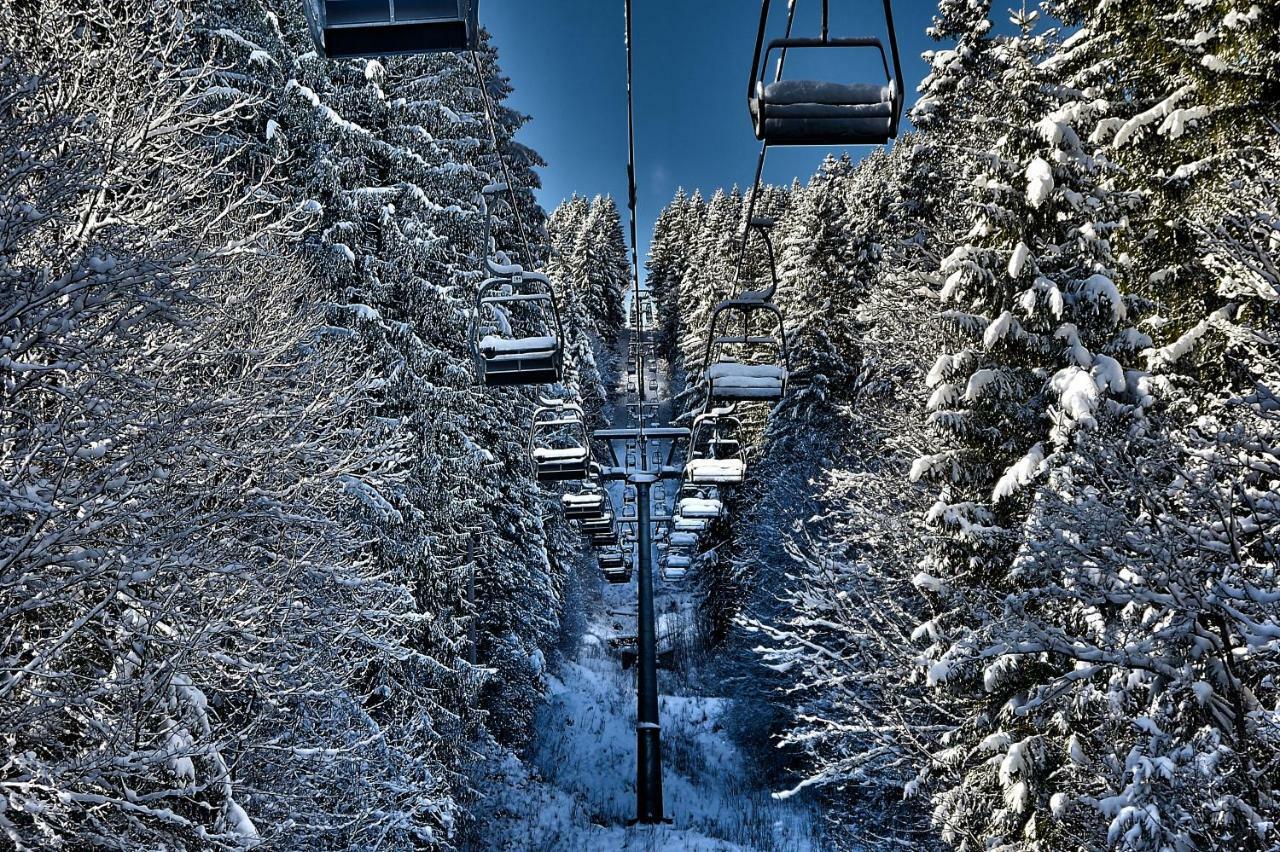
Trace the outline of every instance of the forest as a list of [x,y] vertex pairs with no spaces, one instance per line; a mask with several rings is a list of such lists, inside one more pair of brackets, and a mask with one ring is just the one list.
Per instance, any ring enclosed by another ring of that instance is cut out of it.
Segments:
[[[788,355],[785,397],[741,416],[748,476],[698,543],[692,571],[679,585],[678,649],[661,682],[671,729],[669,796],[730,802],[651,833],[592,801],[608,768],[565,746],[576,713],[633,714],[632,675],[601,647],[596,623],[614,616],[592,552],[529,462],[529,424],[545,395],[576,399],[590,428],[609,427],[624,402],[634,285],[624,211],[611,196],[572,196],[547,214],[535,196],[545,162],[515,136],[526,123],[487,34],[475,53],[332,61],[317,54],[297,0],[0,0],[0,837],[13,850],[486,849],[1181,851],[1280,849],[1280,8],[1247,0],[1049,1],[1008,14],[989,0],[939,0],[907,128],[860,159],[834,153],[803,183],[681,190],[658,215],[642,270],[674,425],[691,426],[707,398],[707,329],[721,300],[775,281]],[[485,268],[488,208],[496,242],[556,282],[565,368],[543,387],[479,387],[467,341]],[[772,224],[769,250],[748,228],[753,214]],[[743,768],[741,783],[694,746]],[[582,759],[577,788],[555,775]]]

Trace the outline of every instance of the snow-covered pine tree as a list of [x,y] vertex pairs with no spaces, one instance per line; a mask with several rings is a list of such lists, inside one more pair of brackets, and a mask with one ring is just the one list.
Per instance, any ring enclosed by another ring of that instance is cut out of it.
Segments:
[[53,3],[0,9],[3,168],[16,179],[3,201],[3,407],[0,611],[6,624],[0,722],[6,760],[0,829],[15,848],[62,846],[240,849],[283,838],[311,848],[348,848],[375,841],[399,848],[435,846],[449,835],[456,813],[446,771],[420,746],[431,730],[422,709],[397,701],[393,683],[421,695],[432,664],[409,645],[418,621],[411,595],[370,559],[364,542],[396,512],[383,496],[404,479],[409,447],[368,413],[378,365],[322,323],[315,283],[301,274],[298,235],[317,218],[314,204],[289,200],[281,173],[235,133],[261,103],[253,94],[223,84],[223,66],[194,48],[208,20],[185,4]]
[[[1033,662],[1034,675],[1012,708],[1035,734],[1000,746],[1002,782],[1039,789],[1055,819],[1033,818],[1024,831],[1052,849],[1067,841],[1133,848],[1269,848],[1276,799],[1266,707],[1275,660],[1255,625],[1274,621],[1274,553],[1261,539],[1258,509],[1275,498],[1270,461],[1251,467],[1249,450],[1272,445],[1264,400],[1274,385],[1274,346],[1255,333],[1273,324],[1274,293],[1260,277],[1238,279],[1217,258],[1259,256],[1260,243],[1242,253],[1219,241],[1240,206],[1235,194],[1266,183],[1244,173],[1274,175],[1272,130],[1266,126],[1267,81],[1275,78],[1274,24],[1268,27],[1259,8],[1203,3],[1160,14],[1153,10],[1065,4],[1057,7],[1074,30],[1043,69],[1061,76],[1061,106],[1042,126],[1047,134],[1064,118],[1101,158],[1122,165],[1109,182],[1141,193],[1142,204],[1125,205],[1127,228],[1113,232],[1114,249],[1127,277],[1157,304],[1146,324],[1165,341],[1143,353],[1151,373],[1126,370],[1135,423],[1105,422],[1047,461],[1053,470],[1036,493],[1013,572],[1018,590],[1001,604],[988,653],[1004,648],[988,676]],[[1247,201],[1265,210],[1265,191]],[[1151,342],[1131,331],[1135,346]]]
[[[293,153],[295,191],[318,200],[324,210],[315,270],[332,294],[333,324],[351,329],[383,360],[387,377],[378,413],[414,435],[416,471],[395,499],[405,523],[383,529],[382,558],[408,577],[431,621],[424,623],[424,638],[445,672],[458,671],[465,651],[463,615],[469,540],[475,542],[480,658],[500,673],[485,686],[491,727],[506,739],[520,739],[539,691],[540,649],[556,636],[561,554],[548,552],[541,494],[529,477],[525,433],[533,394],[516,390],[489,394],[476,387],[466,352],[466,327],[474,287],[483,275],[482,218],[476,203],[480,187],[503,178],[486,125],[484,104],[470,57],[449,55],[377,61],[324,62],[310,51],[293,3],[226,8],[228,24],[215,33],[271,100],[260,117],[273,139]],[[502,105],[510,86],[497,70],[495,53],[486,41],[479,55],[500,145],[511,168],[522,223],[503,197],[495,202],[497,243],[523,262],[541,255],[542,215],[532,200],[537,156],[510,139],[525,118]],[[438,721],[454,747],[460,749],[477,704],[466,697],[475,680],[468,674],[440,694],[451,696]]]
[[601,373],[608,363],[610,353],[605,350],[597,332],[599,321],[591,316],[584,301],[582,281],[575,265],[572,250],[585,223],[590,207],[586,200],[576,195],[558,205],[549,218],[547,225],[551,255],[546,268],[547,273],[557,286],[562,320],[569,338],[566,345],[568,355],[564,385],[569,394],[581,404],[593,428],[603,428],[607,397],[604,378]]

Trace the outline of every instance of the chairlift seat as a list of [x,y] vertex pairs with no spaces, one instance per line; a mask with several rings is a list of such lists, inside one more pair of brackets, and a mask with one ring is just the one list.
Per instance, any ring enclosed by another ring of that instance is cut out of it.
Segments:
[[468,51],[478,48],[477,0],[304,0],[304,7],[315,46],[320,54],[332,58],[339,58]]
[[689,482],[699,485],[738,484],[745,479],[745,463],[740,459],[692,459],[687,462],[684,469],[685,475]]
[[665,580],[679,580],[687,574],[692,561],[688,556],[679,556],[672,554],[662,561],[662,575]]
[[537,447],[532,452],[536,475],[538,481],[564,481],[585,479],[588,474],[589,452],[586,447],[555,448]]
[[616,544],[617,540],[616,532],[611,528],[609,529],[590,533],[588,538],[591,545],[597,547],[602,547]]
[[632,576],[632,571],[624,566],[622,569],[612,569],[604,572],[605,579],[611,584],[621,584],[630,583]]
[[690,532],[676,532],[670,535],[670,541],[672,546],[679,547],[693,548],[697,546],[699,542],[699,537],[696,533]]
[[757,82],[757,96],[749,101],[752,117],[759,136],[772,145],[850,145],[883,144],[893,137],[893,117],[895,105],[894,86],[862,83],[847,84],[808,80],[781,80],[766,84]]
[[604,514],[605,495],[597,492],[588,492],[576,494],[564,494],[561,499],[562,509],[565,517],[570,520],[588,520],[601,518]]
[[614,529],[614,518],[611,512],[602,509],[600,513],[595,517],[583,520],[580,525],[583,531],[589,534],[593,534],[598,531],[607,531],[612,533]]
[[487,335],[479,342],[478,351],[480,371],[487,386],[504,386],[524,384],[546,384],[558,381],[561,374],[561,353],[556,337],[542,336],[518,338],[505,338],[495,335]]
[[677,532],[702,532],[706,530],[708,523],[705,519],[688,517],[676,515],[672,523],[673,529]]
[[720,517],[723,507],[721,501],[712,499],[685,498],[680,501],[678,510],[680,515],[690,518],[713,519]]
[[[487,279],[477,291],[475,309],[470,323],[469,346],[481,383],[487,386],[534,385],[556,383],[562,378],[564,355],[560,320],[554,290],[549,279],[538,273],[528,272],[518,281],[499,277]],[[537,314],[542,319],[527,330],[542,333],[520,335],[512,332],[508,324],[503,333],[494,333],[502,327],[492,315],[502,313],[501,305],[511,302],[522,302],[538,305]],[[507,292],[518,286],[524,292]]]
[[767,364],[747,364],[730,361],[713,363],[706,371],[710,394],[715,399],[753,401],[782,399],[788,370],[782,366]]

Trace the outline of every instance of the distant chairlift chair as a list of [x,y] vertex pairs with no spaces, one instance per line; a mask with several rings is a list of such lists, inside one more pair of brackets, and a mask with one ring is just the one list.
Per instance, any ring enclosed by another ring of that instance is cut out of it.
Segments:
[[[788,4],[787,36],[765,42],[771,0],[763,0],[755,54],[748,85],[748,105],[756,137],[769,146],[819,145],[831,147],[884,144],[897,135],[903,105],[902,74],[890,0],[883,0],[892,65],[879,37],[830,38],[828,28],[830,0],[822,0],[821,38],[791,38],[791,32],[795,6],[794,0]],[[884,83],[848,82],[783,78],[787,52],[868,48],[879,52],[885,76]],[[780,52],[773,80],[767,78],[772,52]]]
[[733,298],[720,302],[713,311],[704,359],[708,396],[706,406],[709,410],[718,402],[775,402],[784,397],[789,369],[789,353],[783,314],[772,301],[778,282],[772,246],[767,229],[774,224],[769,217],[752,217],[749,231],[760,236],[767,249],[771,280],[767,289],[744,292]]
[[314,45],[320,55],[331,58],[372,57],[393,55],[472,51],[478,48],[478,0],[302,0]]
[[607,574],[613,571],[625,571],[625,561],[623,553],[619,546],[614,545],[601,549],[597,555],[597,563],[602,572]]
[[544,399],[534,413],[530,431],[529,448],[534,475],[539,482],[582,480],[588,478],[591,467],[591,454],[584,413],[579,405],[558,400]]
[[505,189],[505,185],[495,184],[484,187],[479,200],[486,222],[485,246],[494,252],[485,259],[489,277],[478,287],[469,332],[469,347],[479,380],[485,386],[537,385],[557,382],[561,379],[564,359],[563,332],[554,285],[545,275],[526,270],[492,247],[492,215],[485,196]]
[[689,488],[695,486],[704,487],[741,484],[745,480],[746,462],[742,447],[737,436],[741,426],[740,420],[732,414],[733,407],[713,409],[697,416],[692,425],[690,443],[690,457],[683,468],[686,485],[680,490],[688,495]]
[[606,496],[601,490],[586,489],[580,492],[566,494],[561,497],[562,508],[565,518],[569,520],[586,521],[602,518],[605,514]]
[[664,579],[670,581],[681,579],[685,576],[692,564],[692,556],[684,550],[678,550],[673,546],[667,553],[661,563],[661,573]]

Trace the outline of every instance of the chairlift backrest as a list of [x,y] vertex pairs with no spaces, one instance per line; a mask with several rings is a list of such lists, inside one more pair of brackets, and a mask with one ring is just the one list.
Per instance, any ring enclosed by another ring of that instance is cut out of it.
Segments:
[[478,0],[302,0],[312,38],[318,53],[329,58],[367,57],[444,52],[463,52],[477,49],[479,32],[478,15]]

